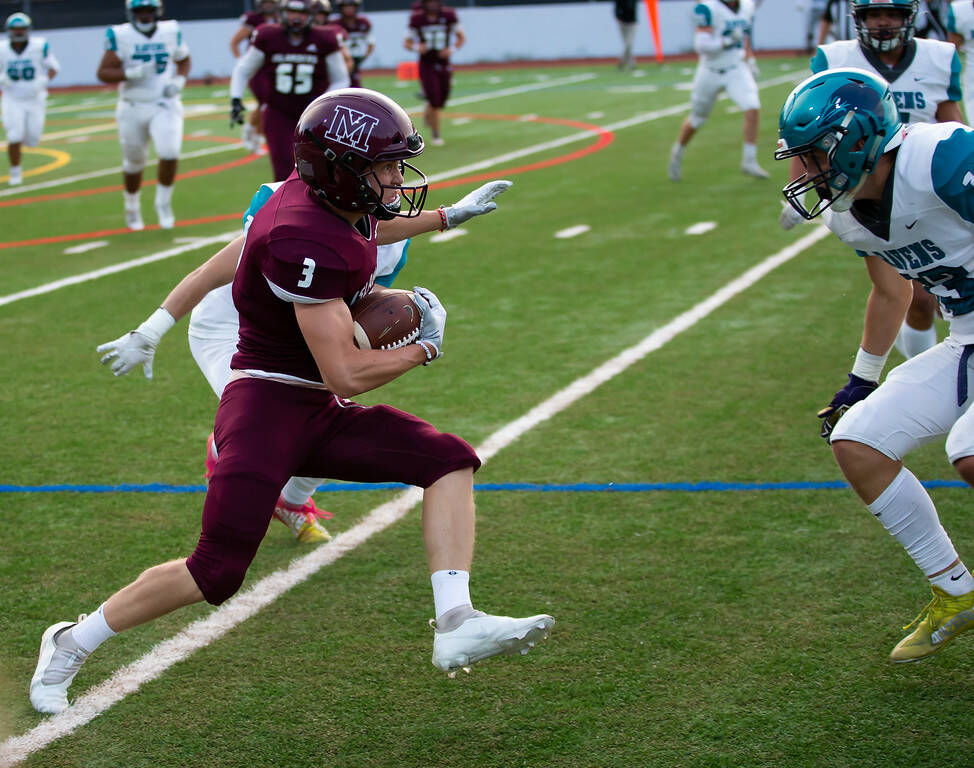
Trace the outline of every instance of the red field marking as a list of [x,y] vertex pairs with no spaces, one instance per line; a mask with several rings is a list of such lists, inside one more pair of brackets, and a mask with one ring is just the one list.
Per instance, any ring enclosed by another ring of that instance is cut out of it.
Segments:
[[534,122],[566,126],[591,132],[598,137],[597,141],[589,146],[571,153],[525,165],[501,169],[470,176],[430,184],[430,189],[447,188],[473,182],[494,179],[504,175],[511,175],[538,170],[573,161],[606,148],[614,140],[615,134],[611,131],[595,125],[573,120],[555,118],[533,117],[529,120],[520,115],[493,115],[473,113],[444,113],[444,117],[524,122]]
[[[10,248],[31,245],[39,245],[50,244],[128,234],[134,234],[132,230],[125,228],[114,229],[47,237],[30,240],[7,242],[0,243],[0,250]],[[174,226],[179,227],[191,226],[235,219],[242,221],[243,217],[242,213],[232,213],[179,221]],[[147,225],[143,231],[159,230],[161,228],[157,225]]]
[[[513,175],[546,168],[576,160],[605,148],[614,141],[614,133],[602,127],[577,121],[554,118],[534,117],[527,121],[520,115],[494,115],[471,113],[451,113],[444,116],[455,118],[464,117],[475,119],[543,123],[561,125],[592,132],[598,140],[588,147],[564,155],[525,165],[495,170],[489,172],[431,184],[429,189],[442,189],[482,180],[495,179],[505,175]],[[133,234],[128,228],[116,229],[56,236],[0,244],[0,250],[15,247],[51,244],[110,236]],[[120,191],[123,187],[119,185],[92,190],[43,196],[0,203],[0,208],[33,201],[71,198],[111,191]],[[178,175],[176,180],[206,175],[254,161],[264,155],[251,155],[222,165]],[[243,218],[241,212],[232,213],[176,222],[176,226],[181,227]],[[226,137],[195,137],[204,140],[237,141]],[[158,225],[149,225],[142,231],[159,229]]]
[[[0,208],[12,207],[32,203],[74,198],[119,191],[123,190],[123,185],[119,184],[84,190],[49,194],[4,201],[0,201]],[[221,164],[176,175],[175,181],[213,174],[250,163],[258,159],[264,155],[253,154]],[[184,137],[189,140],[207,140],[219,143],[239,143],[239,140],[231,137],[213,136]],[[154,178],[143,182],[142,187],[152,186],[158,184]]]

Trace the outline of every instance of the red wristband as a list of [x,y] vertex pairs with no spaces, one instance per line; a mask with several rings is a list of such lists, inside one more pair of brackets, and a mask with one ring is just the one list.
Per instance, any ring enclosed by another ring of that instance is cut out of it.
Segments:
[[448,224],[445,209],[442,205],[436,210],[439,214],[441,222],[441,226],[439,231],[444,231],[448,229]]

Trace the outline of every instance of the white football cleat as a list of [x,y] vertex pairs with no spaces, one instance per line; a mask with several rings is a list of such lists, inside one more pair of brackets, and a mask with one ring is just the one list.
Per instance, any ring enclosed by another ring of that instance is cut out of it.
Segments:
[[442,146],[446,143],[442,138],[438,136],[434,136],[430,142],[432,146]]
[[23,182],[23,172],[21,166],[12,166],[10,169],[8,184],[11,186],[21,185]]
[[136,208],[131,209],[126,207],[125,210],[125,223],[127,228],[133,231],[144,230],[144,224],[142,218],[140,209]]
[[[62,630],[75,626],[75,622],[59,622],[49,627],[42,635],[38,662],[30,684],[30,700],[36,711],[53,715],[68,709],[67,690],[88,655],[79,648],[71,649],[58,646],[54,637]],[[79,622],[85,617],[81,615]]]
[[164,204],[156,202],[155,205],[159,225],[161,229],[171,229],[174,227],[175,221],[174,215],[171,204],[167,203]]
[[496,655],[526,654],[535,644],[547,638],[555,622],[551,615],[541,614],[524,618],[489,615],[475,610],[470,617],[450,631],[437,630],[434,638],[432,664],[444,672],[454,672]]
[[680,181],[682,177],[682,157],[675,148],[671,152],[668,168],[668,176],[671,181]]
[[741,171],[746,175],[761,179],[769,178],[768,172],[758,165],[757,161],[752,161],[748,162],[743,162],[741,166]]
[[247,150],[255,154],[259,152],[262,146],[262,138],[260,133],[247,121],[242,127],[241,140]]

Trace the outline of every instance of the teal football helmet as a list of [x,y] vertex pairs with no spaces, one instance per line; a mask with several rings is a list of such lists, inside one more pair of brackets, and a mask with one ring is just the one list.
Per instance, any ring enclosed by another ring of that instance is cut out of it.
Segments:
[[[776,160],[799,156],[806,167],[806,173],[782,189],[786,199],[805,219],[812,219],[830,207],[837,211],[846,211],[851,207],[854,197],[884,152],[894,148],[903,140],[902,124],[887,82],[873,73],[853,68],[822,71],[800,83],[787,98],[779,118],[779,147],[775,153]],[[805,205],[805,194],[814,190],[819,198],[810,211]],[[821,153],[827,157],[828,163],[822,162]]]
[[5,26],[10,42],[15,43],[24,43],[28,41],[29,37],[29,32],[32,26],[32,22],[29,16],[22,12],[18,12],[11,15],[6,19]]
[[[126,0],[126,14],[129,21],[135,29],[144,34],[149,35],[154,31],[158,21],[163,17],[163,5],[162,0]],[[147,8],[154,10],[154,19],[150,22],[140,22],[136,16],[136,11]]]
[[[918,0],[851,0],[851,11],[861,44],[877,52],[884,52],[894,50],[905,44],[913,38],[915,22],[919,6]],[[869,11],[875,9],[892,9],[902,13],[903,23],[900,27],[893,26],[870,30],[865,23]]]

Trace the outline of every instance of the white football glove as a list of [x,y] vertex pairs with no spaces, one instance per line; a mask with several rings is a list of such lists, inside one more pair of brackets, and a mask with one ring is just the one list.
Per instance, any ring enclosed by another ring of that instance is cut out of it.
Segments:
[[433,348],[433,355],[427,364],[441,356],[447,313],[439,299],[430,290],[420,287],[414,287],[414,301],[420,313],[420,334],[417,342],[424,342]]
[[164,85],[162,93],[163,97],[170,98],[177,96],[183,91],[186,81],[186,77],[182,75],[175,75],[169,82]]
[[783,209],[779,216],[779,223],[783,230],[790,230],[799,224],[805,221],[804,217],[790,204],[785,201]]
[[512,186],[513,182],[505,180],[495,180],[483,185],[465,196],[459,201],[451,206],[444,208],[447,229],[452,229],[474,217],[488,213],[498,208],[493,199]]
[[113,341],[102,344],[95,348],[97,353],[106,353],[101,359],[102,365],[111,362],[111,371],[116,377],[124,375],[138,365],[142,364],[145,377],[151,381],[153,373],[153,361],[156,348],[164,333],[175,324],[175,321],[166,309],[160,308],[136,329]]
[[150,75],[154,70],[155,66],[154,62],[147,62],[143,61],[125,68],[124,71],[126,81],[139,81],[144,79]]

